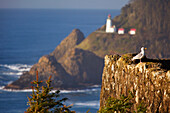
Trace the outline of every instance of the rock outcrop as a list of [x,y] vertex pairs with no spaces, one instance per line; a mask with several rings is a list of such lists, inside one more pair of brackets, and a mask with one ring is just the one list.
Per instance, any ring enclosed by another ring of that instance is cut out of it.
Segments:
[[104,62],[103,59],[97,56],[93,53],[89,51],[84,50],[76,48],[74,48],[67,52],[61,59],[62,63],[61,64],[67,72],[68,73],[73,77],[74,77],[79,84],[101,84],[101,79],[102,69],[104,65],[103,66]]
[[[19,79],[10,84],[5,87],[7,89],[30,89],[32,85],[31,82],[36,79],[36,71],[38,71],[39,75],[39,80],[42,81],[48,80],[48,79],[50,75],[52,76],[51,80],[53,81],[51,85],[57,89],[69,89],[70,87],[69,88],[70,84],[73,88],[76,84],[77,83],[73,84],[72,81],[74,80],[70,76],[61,65],[62,64],[59,64],[53,56],[47,55],[42,57],[41,57],[38,63],[32,66],[32,67],[29,72],[25,72]],[[44,85],[46,84],[41,84]]]
[[83,39],[84,41],[84,36],[82,32],[80,30],[76,29],[74,30],[73,30],[71,34],[62,41],[60,45],[58,45],[54,51],[49,55],[42,56],[39,60],[37,64],[33,65],[29,72],[25,72],[19,79],[10,84],[5,87],[7,89],[30,89],[32,80],[35,80],[36,72],[37,70],[39,74],[39,80],[46,81],[51,74],[52,76],[52,86],[56,89],[76,89],[85,88],[91,85],[101,84],[101,78],[103,66],[103,59],[97,56],[93,53],[89,51],[76,48],[75,48],[77,44],[79,44]]
[[133,101],[134,105],[132,107],[131,111],[136,110],[137,106],[141,103],[143,102],[147,107],[147,112],[150,113],[155,113],[159,112],[162,113],[166,113],[170,112],[170,60],[156,60],[148,59],[145,57],[141,63],[136,63],[131,61],[131,58],[136,54],[126,54],[128,55],[123,55],[122,57],[118,55],[106,55],[105,58],[105,66],[103,71],[102,80],[102,85],[100,97],[100,108],[106,105],[106,100],[110,97],[119,98],[121,94],[127,95],[128,91],[132,91],[135,95],[135,97]]
[[78,29],[74,29],[63,41],[59,44],[51,54],[53,56],[58,60],[65,54],[68,50],[73,48],[84,40],[84,34]]

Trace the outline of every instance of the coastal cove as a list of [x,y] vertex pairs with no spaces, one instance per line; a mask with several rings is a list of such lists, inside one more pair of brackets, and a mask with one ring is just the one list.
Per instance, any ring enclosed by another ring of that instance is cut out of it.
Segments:
[[[88,111],[94,113],[99,110],[99,113],[118,112],[139,112],[160,113],[169,112],[170,99],[169,95],[170,77],[170,47],[169,22],[166,15],[169,15],[169,1],[165,0],[132,0],[120,10],[78,10],[60,9],[56,10],[52,9],[0,9],[0,13],[3,17],[0,17],[0,101],[0,110],[4,113],[21,113],[25,111],[27,107],[27,96],[29,96],[32,90],[36,89],[36,95],[32,94],[33,99],[29,99],[29,104],[32,108],[27,109],[28,112],[37,111],[45,112],[51,110],[52,104],[56,105],[61,103],[53,102],[57,100],[50,91],[49,87],[52,87],[52,91],[59,90],[61,91],[59,99],[67,97],[69,100],[63,104],[69,105],[73,104],[72,110],[76,111],[76,113],[83,113]],[[42,86],[42,90],[39,92],[39,86]],[[36,102],[32,104],[32,100],[35,100]],[[42,91],[42,95],[38,93]],[[46,93],[50,93],[49,97]],[[64,108],[66,106],[61,104]],[[36,87],[32,86],[33,83]],[[9,108],[9,102],[11,107]]]
[[[20,77],[24,71],[29,71],[33,64],[37,63],[40,57],[47,54],[51,53],[55,48],[73,29],[78,28],[84,33],[85,37],[89,35],[92,32],[100,27],[104,24],[108,14],[112,14],[113,17],[119,14],[121,10],[62,10],[46,9],[48,10],[42,9],[43,10],[37,9],[0,9],[0,15],[2,15],[0,18],[0,48],[1,52],[0,61],[0,86],[2,87],[16,80]],[[68,105],[69,104],[74,104],[72,109],[77,111],[78,113],[82,113],[90,109],[91,112],[96,112],[99,107],[100,86],[96,87],[98,88],[93,88],[82,90],[67,91],[67,93],[61,91],[61,96],[70,98]],[[1,102],[0,108],[1,112],[6,113],[22,113],[26,110],[27,106],[27,96],[29,96],[30,92],[20,91],[5,91],[1,89],[0,92],[0,104]],[[10,109],[6,106],[10,104]]]

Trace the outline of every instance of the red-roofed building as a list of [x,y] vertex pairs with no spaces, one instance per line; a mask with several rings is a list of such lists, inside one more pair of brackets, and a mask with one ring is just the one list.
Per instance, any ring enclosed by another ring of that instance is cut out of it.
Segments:
[[134,35],[136,34],[136,29],[132,28],[134,29],[130,29],[129,34]]
[[118,34],[124,34],[124,28],[119,28],[118,30]]

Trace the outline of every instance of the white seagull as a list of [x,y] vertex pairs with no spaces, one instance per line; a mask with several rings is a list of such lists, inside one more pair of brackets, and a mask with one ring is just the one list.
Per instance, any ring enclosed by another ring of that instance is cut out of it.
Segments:
[[141,48],[141,52],[137,54],[137,55],[132,58],[132,62],[133,61],[136,59],[140,59],[140,63],[141,62],[141,58],[143,58],[145,53],[144,54],[144,49],[148,49],[143,47]]

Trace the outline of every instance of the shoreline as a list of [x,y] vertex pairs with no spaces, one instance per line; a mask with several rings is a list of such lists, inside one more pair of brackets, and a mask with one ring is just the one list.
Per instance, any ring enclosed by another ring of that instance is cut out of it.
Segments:
[[[61,94],[62,93],[76,93],[77,91],[77,93],[81,92],[94,91],[101,90],[101,85],[92,85],[94,86],[90,86],[86,88],[76,89],[69,90],[71,89],[67,90],[65,89],[59,90]],[[0,91],[13,92],[32,92],[32,89],[19,89],[21,90],[17,89],[5,89],[4,90],[5,86],[0,86]],[[54,92],[58,90],[56,89],[55,89],[50,92]]]

